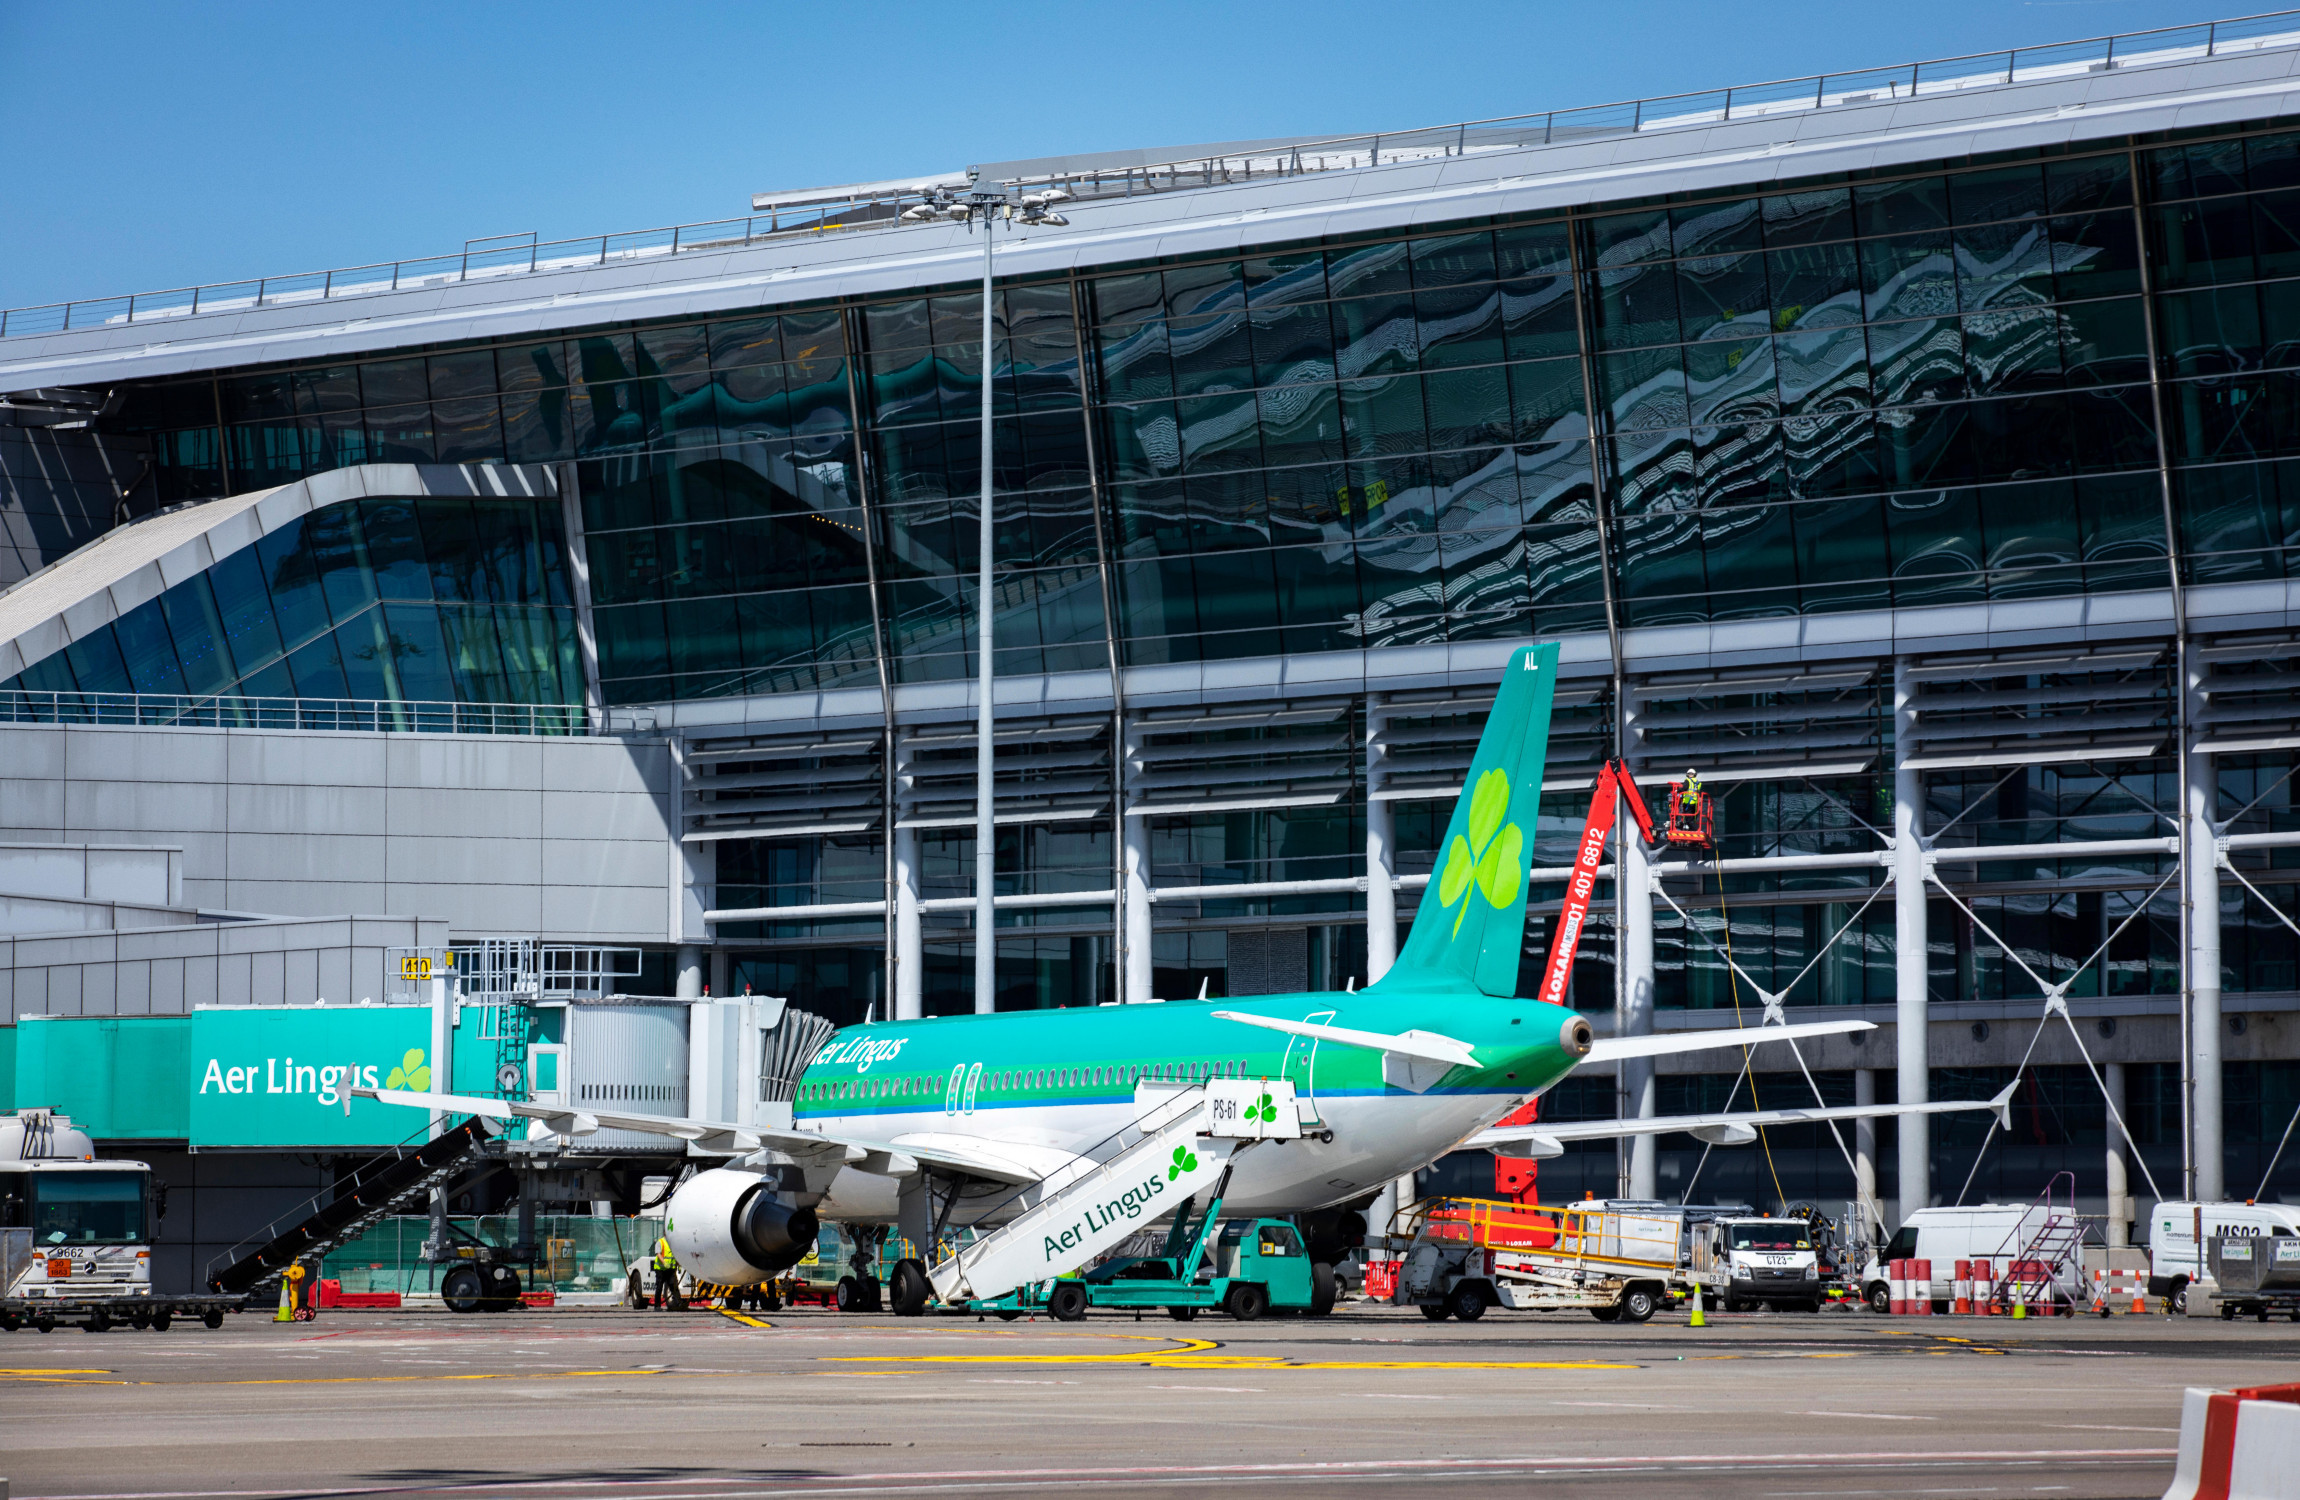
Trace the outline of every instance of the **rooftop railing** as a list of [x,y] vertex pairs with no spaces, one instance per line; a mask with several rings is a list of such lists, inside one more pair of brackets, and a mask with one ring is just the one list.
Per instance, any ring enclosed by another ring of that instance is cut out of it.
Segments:
[[346,700],[218,695],[136,694],[22,690],[0,691],[0,724],[82,725],[402,733],[573,736],[646,732],[655,726],[651,710],[609,710],[597,715],[580,705]]
[[[1245,153],[1123,168],[1049,171],[1001,180],[1017,187],[1058,187],[1087,200],[1196,189],[1242,181],[1517,150],[1532,146],[1950,93],[2300,45],[2300,9],[1844,73],[1817,75],[1593,106],[1314,141]],[[725,252],[765,241],[892,229],[901,225],[900,212],[926,195],[912,191],[870,195],[715,221],[543,242],[534,233],[471,239],[459,252],[328,270],[0,310],[0,338],[306,303],[702,252]]]

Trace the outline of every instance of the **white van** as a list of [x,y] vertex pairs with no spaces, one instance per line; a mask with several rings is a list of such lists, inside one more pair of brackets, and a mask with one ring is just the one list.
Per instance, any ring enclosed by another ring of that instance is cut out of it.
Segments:
[[[1892,1303],[1887,1273],[1891,1260],[1913,1258],[1931,1261],[1932,1301],[1946,1305],[1953,1298],[1956,1261],[1982,1259],[2000,1262],[2013,1258],[2043,1228],[2047,1215],[2042,1205],[2034,1204],[1989,1204],[1921,1209],[1911,1213],[1881,1254],[1871,1259],[1861,1274],[1862,1294],[1876,1312],[1889,1312]],[[2059,1279],[2064,1291],[2072,1293],[2083,1272],[2078,1266],[2067,1269]]]
[[2150,1256],[2149,1295],[2169,1298],[2176,1314],[2186,1312],[2188,1285],[2196,1280],[2210,1281],[2209,1268],[2199,1269],[2199,1230],[2206,1244],[2215,1236],[2300,1235],[2300,1206],[2230,1202],[2201,1203],[2184,1201],[2158,1203],[2148,1220],[2148,1247]]

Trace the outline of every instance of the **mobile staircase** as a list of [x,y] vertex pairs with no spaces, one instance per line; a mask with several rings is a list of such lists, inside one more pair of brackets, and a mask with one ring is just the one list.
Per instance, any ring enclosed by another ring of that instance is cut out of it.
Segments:
[[951,1307],[987,1301],[1076,1270],[1222,1182],[1238,1153],[1258,1140],[1298,1138],[1302,1130],[1293,1085],[1284,1079],[1222,1079],[1168,1094],[1138,1097],[1136,1121],[1110,1140],[1122,1147],[1099,1163],[1086,1155],[1017,1196],[1032,1199],[1003,1226],[953,1250],[925,1273],[935,1297]]
[[421,1145],[406,1143],[370,1160],[327,1190],[218,1255],[209,1263],[207,1281],[216,1292],[244,1294],[274,1289],[289,1266],[312,1261],[352,1241],[376,1222],[400,1210],[469,1168],[471,1158],[491,1138],[488,1126],[476,1116]]
[[2064,1171],[2054,1176],[1992,1258],[2006,1268],[1996,1281],[1995,1302],[2005,1312],[2015,1305],[2075,1312],[2082,1272],[2083,1223],[2076,1213],[2074,1175]]

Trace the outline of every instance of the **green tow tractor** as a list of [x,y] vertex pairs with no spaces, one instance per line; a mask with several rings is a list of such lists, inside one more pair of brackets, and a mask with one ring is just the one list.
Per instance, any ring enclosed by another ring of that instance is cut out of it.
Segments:
[[1160,1256],[1118,1258],[1083,1274],[1027,1285],[1000,1298],[976,1300],[964,1309],[1011,1319],[1042,1309],[1059,1321],[1077,1321],[1091,1309],[1165,1310],[1174,1320],[1192,1320],[1203,1310],[1220,1310],[1239,1320],[1257,1319],[1273,1309],[1321,1317],[1332,1311],[1336,1282],[1332,1266],[1311,1263],[1300,1230],[1287,1220],[1267,1218],[1219,1220],[1229,1174],[1226,1170],[1215,1186],[1203,1214],[1193,1214],[1194,1200],[1185,1200],[1175,1216]]

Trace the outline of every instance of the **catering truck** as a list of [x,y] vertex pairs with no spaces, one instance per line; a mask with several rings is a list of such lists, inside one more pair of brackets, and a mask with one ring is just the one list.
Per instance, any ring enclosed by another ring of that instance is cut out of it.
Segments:
[[65,1117],[37,1109],[0,1117],[0,1330],[13,1331],[28,1324],[46,1333],[61,1321],[74,1321],[97,1333],[119,1323],[165,1330],[176,1316],[197,1317],[213,1328],[242,1303],[237,1297],[156,1295],[152,1286],[150,1241],[165,1200],[155,1196],[150,1167],[137,1161],[97,1159],[92,1140]]

